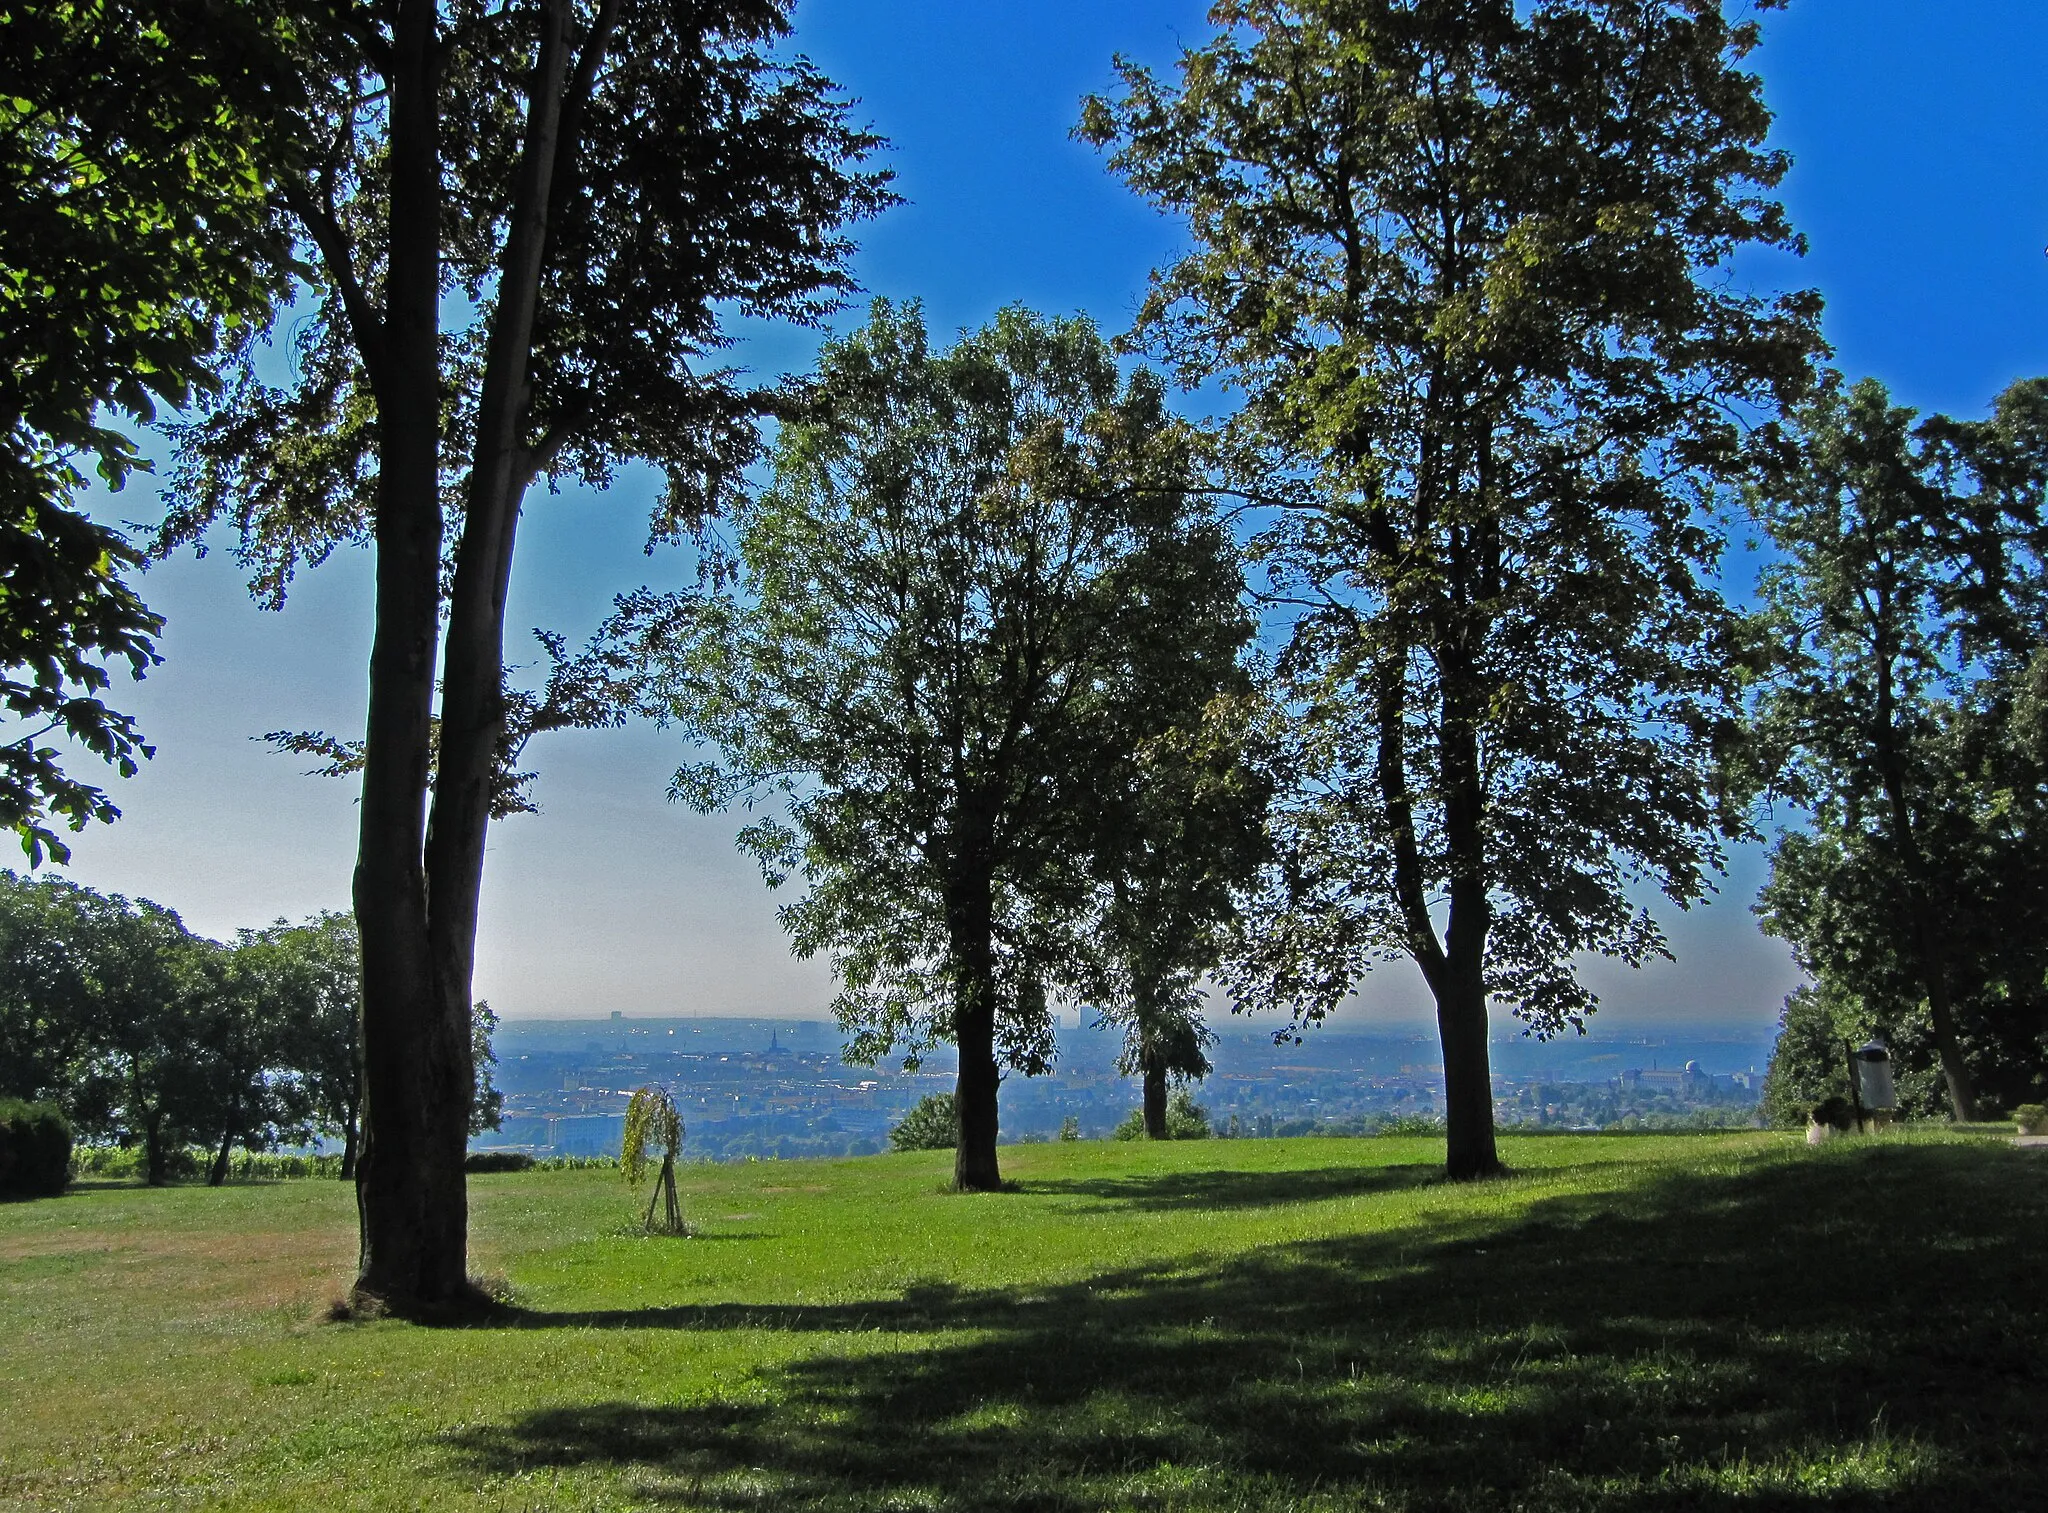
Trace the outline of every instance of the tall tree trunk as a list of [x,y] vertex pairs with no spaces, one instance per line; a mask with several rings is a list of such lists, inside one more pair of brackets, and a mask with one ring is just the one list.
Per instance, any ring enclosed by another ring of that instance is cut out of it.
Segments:
[[147,1119],[144,1127],[145,1179],[148,1186],[161,1187],[168,1184],[168,1152],[162,1131],[162,1118],[160,1114],[152,1114]]
[[959,1191],[996,1191],[1001,1185],[997,1152],[999,1075],[995,1055],[996,990],[993,947],[993,907],[990,882],[985,869],[975,868],[957,884],[948,905],[958,1069],[955,1104],[959,1126],[954,1185]]
[[1941,907],[1916,830],[1897,724],[1893,655],[1887,630],[1894,598],[1881,583],[1873,645],[1876,656],[1877,745],[1881,778],[1890,813],[1897,861],[1907,886],[1907,935],[1912,943],[1922,987],[1928,1000],[1939,1060],[1955,1121],[1973,1123],[1976,1115],[1973,1081],[1961,1048],[1954,1019],[1944,926],[1948,911]]
[[1492,915],[1482,825],[1484,786],[1474,722],[1461,693],[1468,685],[1462,663],[1452,662],[1457,671],[1446,677],[1444,730],[1441,741],[1446,843],[1450,862],[1449,911],[1441,967],[1430,983],[1435,998],[1446,1080],[1446,1174],[1456,1181],[1495,1176],[1502,1170],[1497,1151],[1490,1074],[1485,956]]
[[401,0],[394,27],[389,96],[390,211],[384,311],[369,369],[378,403],[380,446],[376,507],[376,605],[354,897],[363,953],[364,1126],[356,1173],[361,1243],[357,1291],[404,1313],[460,1300],[466,1286],[465,1138],[452,1139],[445,1107],[460,1086],[465,1110],[469,1043],[467,1021],[456,1027],[436,1001],[423,856],[443,523],[439,494],[440,409],[439,337],[441,176],[438,141],[436,8],[432,0]]
[[1962,1052],[1946,975],[1938,966],[1927,975],[1926,987],[1939,1058],[1953,1116],[1959,1123],[1973,1123],[1977,1117],[1973,1079]]
[[1406,688],[1403,656],[1386,653],[1377,673],[1376,702],[1377,731],[1376,779],[1394,837],[1394,889],[1406,929],[1410,954],[1419,966],[1435,1000],[1446,1082],[1446,1174],[1457,1181],[1491,1176],[1501,1171],[1495,1139],[1488,1050],[1484,955],[1490,919],[1478,817],[1480,771],[1470,724],[1460,727],[1447,711],[1443,759],[1447,842],[1451,854],[1450,913],[1445,940],[1440,941],[1429,912],[1428,888],[1413,819],[1413,799],[1406,780]]
[[1168,1079],[1162,1056],[1156,1048],[1148,1048],[1143,1054],[1142,1070],[1143,1084],[1143,1121],[1147,1138],[1154,1140],[1164,1140],[1168,1136],[1166,1117],[1168,1091],[1167,1087]]
[[344,1126],[344,1144],[339,1175],[340,1181],[355,1181],[358,1153],[359,1131],[358,1119],[352,1111]]
[[1454,1180],[1470,1180],[1496,1175],[1502,1170],[1497,1151],[1491,1087],[1486,996],[1482,979],[1475,974],[1463,980],[1453,979],[1435,992],[1438,1025],[1445,1066],[1446,1094],[1446,1174]]
[[442,685],[439,762],[424,847],[432,1019],[443,1054],[435,1059],[426,1113],[427,1138],[453,1167],[458,1191],[474,1096],[471,990],[485,843],[504,735],[503,644],[505,606],[520,503],[533,464],[523,444],[530,361],[567,51],[567,0],[546,0],[520,177],[490,327],[461,537],[451,592]]
[[224,1131],[217,1153],[208,1174],[208,1186],[217,1188],[225,1184],[229,1172],[229,1165],[236,1131],[232,1123]]

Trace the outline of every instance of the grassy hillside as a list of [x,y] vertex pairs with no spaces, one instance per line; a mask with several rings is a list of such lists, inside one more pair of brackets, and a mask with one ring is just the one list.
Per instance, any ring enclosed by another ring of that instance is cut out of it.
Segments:
[[949,1154],[687,1169],[683,1188],[694,1239],[638,1238],[625,1189],[602,1172],[539,1173],[472,1180],[476,1266],[510,1281],[516,1308],[498,1325],[455,1329],[321,1321],[353,1258],[352,1194],[338,1182],[159,1191],[108,1187],[0,1211],[0,1507],[939,1509],[2048,1509],[2048,1154],[1978,1140],[1894,1137],[1809,1151],[1781,1136],[1510,1139],[1513,1178],[1472,1188],[1433,1181],[1434,1143],[1386,1139],[1048,1145],[1004,1150],[1018,1193],[960,1198],[941,1192]]

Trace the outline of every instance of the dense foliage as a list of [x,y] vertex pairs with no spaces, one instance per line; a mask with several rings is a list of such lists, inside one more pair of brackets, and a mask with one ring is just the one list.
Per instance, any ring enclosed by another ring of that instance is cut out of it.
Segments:
[[69,1182],[73,1139],[71,1127],[60,1109],[52,1103],[30,1103],[0,1096],[0,1198],[51,1196],[62,1192]]
[[1372,962],[1392,952],[1413,957],[1435,996],[1446,1062],[1450,1172],[1468,1177],[1496,1170],[1486,1043],[1488,1003],[1505,1003],[1541,1035],[1577,1027],[1595,1004],[1574,963],[1596,952],[1636,965],[1666,950],[1633,885],[1648,881],[1681,907],[1700,897],[1719,861],[1712,736],[1733,710],[1728,614],[1714,583],[1720,541],[1702,507],[1742,460],[1738,410],[1767,418],[1803,390],[1818,342],[1816,296],[1756,297],[1726,278],[1724,266],[1741,248],[1800,246],[1772,192],[1788,163],[1763,145],[1770,118],[1745,60],[1759,33],[1694,0],[1220,0],[1214,37],[1183,55],[1176,81],[1126,62],[1119,95],[1089,100],[1080,130],[1138,192],[1189,223],[1192,250],[1154,275],[1137,336],[1191,384],[1216,380],[1244,396],[1222,436],[1249,493],[1275,507],[1255,546],[1272,602],[1294,616],[1278,673],[1290,711],[1276,809],[1278,857],[1236,983],[1241,998],[1315,1019],[1338,1006]]
[[[212,1151],[207,1175],[216,1185],[229,1175],[236,1147],[252,1152],[305,1143],[317,1133],[343,1140],[339,1176],[351,1177],[361,1101],[357,963],[352,922],[337,913],[243,932],[232,946],[192,935],[171,910],[53,879],[31,880],[0,874],[0,1092],[45,1099],[61,1107],[80,1135],[141,1150],[144,1178],[159,1184],[184,1175],[185,1149],[197,1143]],[[478,1075],[470,1105],[472,1132],[496,1127],[502,1100],[490,1077],[491,1010],[481,1002],[472,1009]]]
[[1115,1127],[1113,1137],[1118,1140],[1161,1139],[1175,1140],[1206,1139],[1215,1134],[1207,1109],[1196,1103],[1188,1089],[1176,1089],[1166,1101],[1159,1124],[1155,1128],[1145,1108],[1135,1110]]
[[1789,1002],[1772,1079],[1786,1091],[1773,1107],[1815,1093],[1831,1074],[1817,1043],[1880,1033],[1891,1043],[1909,1111],[1974,1118],[1980,1098],[1997,1111],[2048,1091],[2048,656],[2048,381],[2015,383],[1982,422],[1916,416],[1868,380],[1808,405],[1753,504],[1779,555],[1764,575],[1760,644],[1772,653],[1752,689],[1749,744],[1732,766],[1762,798],[1790,806],[1797,821],[1779,833],[1759,910],[1766,929],[1785,938],[1818,986]]

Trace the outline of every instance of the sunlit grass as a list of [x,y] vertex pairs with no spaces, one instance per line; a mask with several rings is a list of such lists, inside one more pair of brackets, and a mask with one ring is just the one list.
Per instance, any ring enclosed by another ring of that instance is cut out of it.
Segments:
[[502,1323],[462,1330],[321,1321],[353,1258],[352,1194],[337,1182],[159,1192],[117,1187],[0,1208],[0,1506],[949,1509],[2022,1508],[2041,1506],[2048,1357],[2039,1263],[2048,1234],[2048,1155],[1984,1141],[1895,1136],[1812,1151],[1781,1136],[1511,1139],[1512,1178],[1470,1187],[1435,1180],[1440,1146],[1394,1139],[1006,1147],[1012,1194],[947,1195],[945,1153],[684,1169],[689,1240],[640,1237],[631,1194],[601,1172],[532,1173],[472,1180],[476,1270],[507,1278],[517,1307]]

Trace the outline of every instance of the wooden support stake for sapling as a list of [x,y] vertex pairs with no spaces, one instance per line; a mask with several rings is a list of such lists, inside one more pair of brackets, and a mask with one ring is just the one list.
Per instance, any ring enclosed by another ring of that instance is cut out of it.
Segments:
[[[647,1085],[634,1092],[627,1107],[620,1163],[626,1182],[636,1186],[647,1172],[653,1147],[662,1147],[662,1158],[643,1224],[647,1232],[681,1236],[689,1233],[681,1213],[675,1180],[675,1164],[684,1135],[684,1126],[672,1095],[666,1087]],[[661,1225],[655,1223],[656,1205],[665,1205]]]

